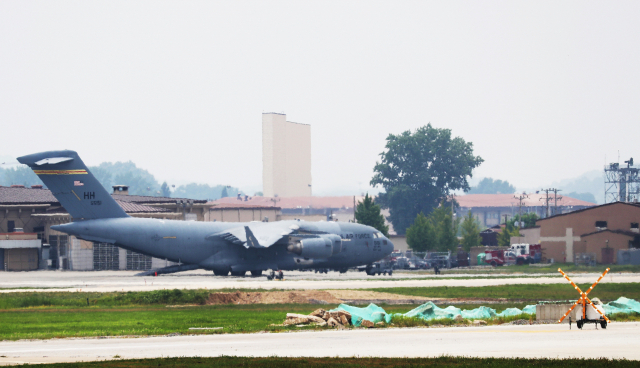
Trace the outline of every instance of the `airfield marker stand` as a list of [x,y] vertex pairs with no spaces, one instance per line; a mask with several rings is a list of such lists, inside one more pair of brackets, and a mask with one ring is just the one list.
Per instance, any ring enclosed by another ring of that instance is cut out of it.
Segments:
[[[587,296],[593,289],[604,277],[611,268],[607,268],[594,284],[585,292],[584,292],[559,268],[558,270],[571,284],[580,294],[580,297],[558,322],[561,323],[572,311],[577,305],[581,304],[582,308],[582,315],[577,317],[576,324],[579,329],[581,329],[585,323],[592,323],[596,324],[600,324],[603,329],[606,329],[607,324],[611,321],[599,310],[595,306]],[[588,319],[586,309],[587,303],[599,314],[603,317],[599,319]],[[571,329],[571,316],[569,324]]]

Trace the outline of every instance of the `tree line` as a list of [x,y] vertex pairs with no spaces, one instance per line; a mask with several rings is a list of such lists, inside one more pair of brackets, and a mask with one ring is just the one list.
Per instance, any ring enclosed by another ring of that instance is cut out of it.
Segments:
[[[235,197],[239,193],[243,193],[237,188],[224,185],[213,185],[192,183],[179,186],[175,188],[166,182],[161,183],[147,170],[137,167],[135,163],[129,162],[104,162],[97,166],[92,166],[88,168],[107,191],[111,193],[113,185],[129,185],[129,195],[135,195],[161,197],[170,197],[196,199],[212,200],[231,196]],[[22,185],[29,187],[36,185],[42,185],[46,188],[44,184],[28,166],[18,166],[13,168],[0,168],[0,186]]]

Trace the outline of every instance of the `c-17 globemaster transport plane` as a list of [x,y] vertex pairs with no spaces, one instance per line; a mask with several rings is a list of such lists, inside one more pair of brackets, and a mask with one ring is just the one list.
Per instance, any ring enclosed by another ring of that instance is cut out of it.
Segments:
[[357,223],[288,221],[236,223],[183,221],[137,218],[130,217],[124,211],[90,172],[76,152],[66,150],[32,154],[18,158],[19,162],[29,166],[40,178],[71,216],[74,222],[50,227],[55,230],[89,241],[108,243],[150,256],[178,262],[178,266],[161,269],[158,273],[175,272],[200,268],[210,270],[216,275],[243,275],[249,270],[254,277],[266,270],[331,269],[344,271],[350,267],[368,265],[385,257],[393,251],[393,244],[381,233],[374,228]]

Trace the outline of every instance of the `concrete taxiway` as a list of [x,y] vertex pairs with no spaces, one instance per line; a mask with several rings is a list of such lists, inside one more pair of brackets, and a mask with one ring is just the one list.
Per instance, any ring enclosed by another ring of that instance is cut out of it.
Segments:
[[569,329],[567,325],[510,325],[478,327],[365,329],[337,331],[214,335],[135,338],[79,339],[60,339],[32,341],[0,342],[0,364],[70,362],[104,360],[119,357],[123,359],[196,356],[211,357],[226,355],[242,356],[325,357],[435,357],[444,355],[478,357],[567,358],[607,358],[640,360],[639,337],[640,328],[637,322],[614,323],[604,330],[588,325],[583,330]]
[[[544,284],[567,283],[560,274],[529,275],[444,275],[438,276],[407,273],[396,273],[392,276],[367,276],[362,272],[317,274],[310,272],[291,271],[285,273],[285,281],[269,281],[264,277],[220,277],[201,270],[196,270],[155,277],[149,276],[145,277],[135,276],[138,271],[89,271],[85,272],[69,271],[0,272],[0,292],[31,291],[76,291],[99,292],[124,291],[143,291],[163,289],[222,289],[226,288],[263,289],[340,289],[406,287],[465,286],[486,286],[516,284]],[[600,283],[621,283],[640,282],[640,273],[609,273]],[[601,274],[590,273],[588,274],[569,274],[576,283],[593,283]]]

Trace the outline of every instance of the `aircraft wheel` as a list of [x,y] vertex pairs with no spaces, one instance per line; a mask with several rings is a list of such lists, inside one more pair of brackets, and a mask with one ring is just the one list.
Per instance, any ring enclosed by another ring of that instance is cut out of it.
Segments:
[[231,271],[231,275],[234,276],[245,276],[246,272],[247,271]]
[[389,271],[388,275],[391,276],[392,276],[393,271]]
[[607,325],[606,319],[605,321],[601,321],[600,324],[602,329],[606,329]]
[[219,276],[227,276],[229,273],[229,271],[221,271],[215,270],[213,271],[214,275]]
[[497,267],[497,262],[496,261],[492,261],[491,264],[492,267]]
[[577,325],[578,329],[582,329],[584,322],[580,320],[576,322],[576,327]]
[[257,270],[255,271],[251,271],[251,275],[254,276],[261,276],[263,272],[262,270]]

